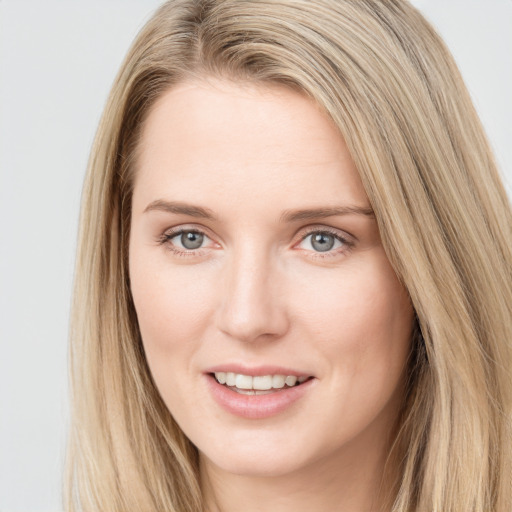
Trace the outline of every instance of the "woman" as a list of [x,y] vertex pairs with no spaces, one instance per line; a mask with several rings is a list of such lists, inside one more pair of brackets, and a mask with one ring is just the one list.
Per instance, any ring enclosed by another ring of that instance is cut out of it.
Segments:
[[84,191],[71,346],[74,405],[69,457],[67,509],[230,512],[236,510],[465,511],[507,511],[512,505],[511,395],[512,213],[484,133],[450,54],[423,17],[405,1],[303,0],[241,1],[229,0],[174,0],[163,5],[138,36],[117,77],[97,135]]

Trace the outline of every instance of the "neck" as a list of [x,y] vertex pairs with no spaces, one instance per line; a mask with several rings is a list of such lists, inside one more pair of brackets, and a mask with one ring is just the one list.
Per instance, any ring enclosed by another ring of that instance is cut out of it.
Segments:
[[360,446],[344,446],[340,453],[331,454],[295,471],[283,475],[261,476],[236,474],[223,470],[204,457],[201,458],[201,477],[207,512],[254,512],[264,510],[275,512],[310,512],[314,510],[326,510],[334,512],[387,512],[391,509],[390,500],[393,490],[394,475],[389,472],[384,476],[387,451],[377,445],[371,446],[371,441],[362,452]]

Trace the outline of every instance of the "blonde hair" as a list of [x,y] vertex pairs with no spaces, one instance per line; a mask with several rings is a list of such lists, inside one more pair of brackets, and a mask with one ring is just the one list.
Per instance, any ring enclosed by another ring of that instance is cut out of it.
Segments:
[[145,358],[130,293],[127,260],[133,163],[140,129],[154,101],[175,84],[186,79],[211,76],[237,81],[285,84],[311,97],[333,118],[353,157],[374,210],[388,258],[410,294],[418,319],[407,377],[407,390],[390,459],[400,473],[393,495],[393,511],[505,512],[512,509],[512,321],[512,213],[486,137],[452,57],[433,29],[409,3],[403,0],[177,0],[163,4],[137,37],[114,83],[93,147],[83,194],[71,335],[72,429],[70,434],[66,510],[202,512],[197,451],[178,428],[155,388]]

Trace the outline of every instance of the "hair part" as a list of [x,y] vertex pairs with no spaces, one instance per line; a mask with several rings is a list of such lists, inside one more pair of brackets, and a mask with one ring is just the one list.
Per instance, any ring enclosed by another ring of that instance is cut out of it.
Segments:
[[359,172],[378,223],[383,244],[393,268],[409,292],[418,320],[407,376],[407,394],[388,463],[399,468],[399,479],[393,492],[393,512],[406,512],[415,510],[501,512],[512,508],[512,392],[511,379],[512,357],[512,213],[487,140],[451,54],[425,19],[406,0],[178,0],[164,3],[136,38],[114,83],[92,150],[83,193],[71,334],[70,368],[73,400],[66,491],[66,511],[150,511],[197,512],[203,511],[197,452],[178,427],[159,396],[146,362],[131,296],[128,269],[128,246],[132,193],[139,140],[144,121],[157,100],[176,83],[213,77],[243,83],[284,85],[307,95],[327,112],[343,136]]

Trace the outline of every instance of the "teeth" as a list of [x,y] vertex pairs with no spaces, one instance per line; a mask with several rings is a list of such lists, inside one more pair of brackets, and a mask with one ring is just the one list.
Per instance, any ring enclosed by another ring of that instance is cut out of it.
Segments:
[[226,373],[226,382],[225,382],[227,386],[235,386],[236,380],[236,375],[233,373]]
[[282,375],[274,375],[272,378],[272,387],[278,389],[280,389],[284,387],[286,377]]
[[253,390],[264,391],[274,389],[282,389],[286,385],[290,387],[303,383],[308,379],[308,376],[301,376],[299,377],[292,375],[287,376],[283,375],[249,376],[241,374],[237,374],[230,372],[215,372],[215,378],[220,384],[224,384],[229,387],[235,387],[241,390]]
[[253,382],[253,389],[258,390],[268,390],[272,388],[272,376],[256,376],[252,378]]
[[285,380],[285,384],[291,387],[295,385],[297,381],[297,377],[295,376],[287,376]]
[[243,375],[241,374],[237,374],[236,377],[235,387],[239,388],[240,389],[252,389],[253,387],[253,378],[250,376]]

